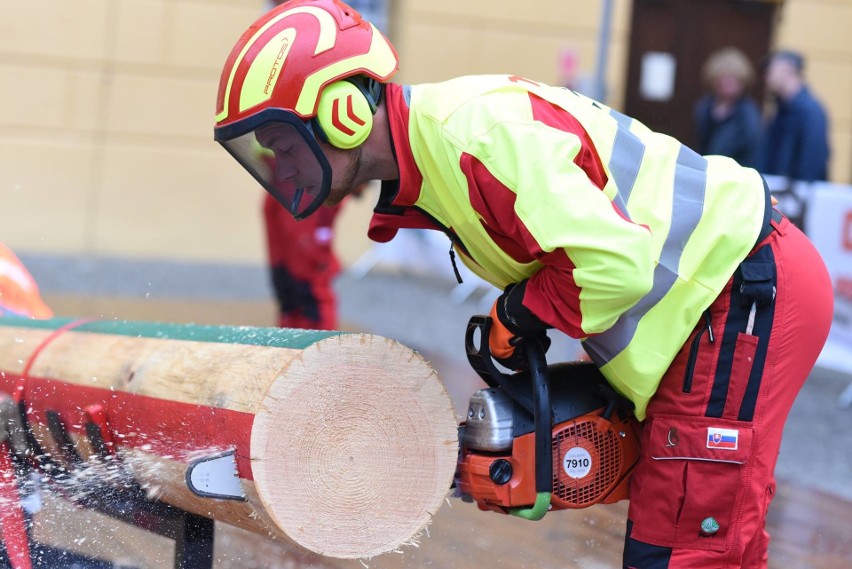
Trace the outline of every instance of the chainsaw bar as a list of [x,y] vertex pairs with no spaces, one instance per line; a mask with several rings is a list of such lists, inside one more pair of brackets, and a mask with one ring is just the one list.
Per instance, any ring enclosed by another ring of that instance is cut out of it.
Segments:
[[242,500],[246,499],[238,473],[235,458],[235,451],[231,449],[220,453],[199,458],[191,462],[188,466],[186,474],[187,487],[195,494],[201,497],[220,499]]

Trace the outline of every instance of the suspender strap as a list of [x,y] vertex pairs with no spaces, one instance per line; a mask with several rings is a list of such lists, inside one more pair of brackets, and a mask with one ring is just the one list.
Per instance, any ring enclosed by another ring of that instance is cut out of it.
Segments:
[[741,276],[740,293],[739,303],[741,307],[749,307],[754,303],[758,308],[771,305],[776,293],[776,275],[774,259],[762,253],[762,248],[758,253],[748,258],[742,262],[738,270]]
[[762,224],[760,233],[755,243],[755,247],[764,240],[773,230],[770,221],[773,210],[770,192],[765,179],[761,178],[763,184],[764,190],[765,204]]
[[711,417],[723,417],[737,341],[740,334],[748,334],[758,337],[758,342],[744,395],[737,413],[738,420],[747,421],[752,420],[764,369],[766,354],[775,313],[774,301],[777,275],[773,251],[769,245],[765,245],[743,262],[735,273],[731,292],[730,307],[725,326],[706,416]]

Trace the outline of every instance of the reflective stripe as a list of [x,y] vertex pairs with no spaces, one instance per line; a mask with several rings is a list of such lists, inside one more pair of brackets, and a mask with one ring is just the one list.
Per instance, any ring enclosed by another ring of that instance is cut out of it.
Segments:
[[629,199],[639,173],[642,160],[644,155],[645,147],[641,140],[629,130],[633,119],[623,114],[611,109],[610,114],[618,123],[619,127],[616,134],[608,167],[616,184],[618,192],[614,200],[619,208],[624,214],[628,215],[626,204]]
[[[258,41],[265,32],[285,18],[296,13],[308,13],[313,15],[320,24],[320,33],[314,53],[315,56],[333,47],[336,42],[337,29],[336,20],[326,11],[313,7],[303,7],[285,11],[273,17],[256,31],[251,38],[247,41],[234,61],[230,71],[223,99],[223,110],[216,115],[216,122],[218,123],[226,119],[229,114],[231,91],[238,67],[242,64],[247,53]],[[240,94],[241,100],[244,95]],[[254,65],[253,61],[250,66]]]
[[623,351],[633,339],[640,321],[671,289],[677,278],[679,263],[685,247],[701,219],[704,205],[707,177],[707,160],[685,146],[681,146],[675,169],[673,202],[671,218],[672,222],[661,251],[660,260],[654,271],[652,288],[637,304],[620,316],[617,322],[608,330],[584,341],[586,350],[598,366],[603,366]]
[[294,110],[302,117],[309,117],[314,115],[317,102],[322,88],[331,81],[353,75],[352,71],[362,69],[374,77],[389,78],[396,70],[398,63],[395,52],[388,42],[371,23],[372,33],[372,39],[368,52],[339,60],[308,75],[305,79]]

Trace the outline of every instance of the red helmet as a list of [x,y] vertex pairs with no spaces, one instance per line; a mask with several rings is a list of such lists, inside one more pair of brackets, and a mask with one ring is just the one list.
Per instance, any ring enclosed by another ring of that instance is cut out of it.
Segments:
[[368,135],[381,87],[398,70],[398,56],[389,41],[356,11],[338,0],[290,0],[263,15],[238,40],[225,64],[219,84],[214,137],[280,202],[297,218],[304,218],[318,208],[328,196],[331,184],[331,169],[314,136],[342,148],[351,148],[361,143]]

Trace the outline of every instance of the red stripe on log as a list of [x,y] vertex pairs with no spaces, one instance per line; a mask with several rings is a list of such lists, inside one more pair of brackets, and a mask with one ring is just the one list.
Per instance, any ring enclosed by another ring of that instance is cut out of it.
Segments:
[[32,423],[47,425],[46,411],[55,411],[59,413],[68,431],[85,437],[86,407],[97,404],[105,407],[110,433],[117,447],[129,447],[153,453],[161,457],[186,463],[205,454],[234,448],[239,477],[246,480],[253,480],[250,459],[250,439],[254,415],[250,413],[156,398],[144,395],[68,383],[60,380],[36,377],[23,378],[14,373],[0,373],[0,389],[11,389],[24,384],[23,400],[27,406],[27,419]]

